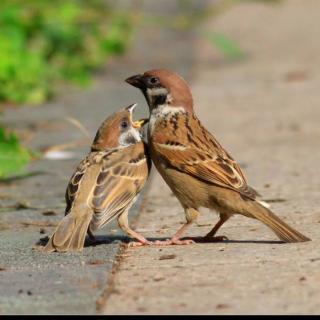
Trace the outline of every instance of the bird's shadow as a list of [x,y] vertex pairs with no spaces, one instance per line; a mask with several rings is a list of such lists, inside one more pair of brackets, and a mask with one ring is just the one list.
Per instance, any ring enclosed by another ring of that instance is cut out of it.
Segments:
[[258,244],[281,244],[286,243],[280,240],[250,240],[252,239],[246,240],[235,240],[225,239],[221,241],[213,240],[207,238],[201,237],[188,237],[180,239],[183,240],[190,239],[194,241],[196,242],[194,243],[216,243],[233,244],[231,243],[240,244],[245,244],[249,243]]
[[[91,239],[87,236],[85,240],[84,247],[87,247],[101,245],[110,244],[118,242],[128,243],[133,240],[125,236],[104,235],[96,235],[94,240]],[[37,246],[46,246],[49,240],[49,239],[48,235],[44,237],[40,238],[36,243]]]
[[[86,236],[84,247],[89,247],[122,242],[121,243],[127,244],[133,241],[131,238],[125,236],[117,235],[95,235],[95,241]],[[268,240],[231,240],[227,239],[222,241],[212,240],[202,237],[185,237],[180,240],[192,240],[196,243],[202,244],[209,243],[214,243],[233,244],[231,243],[240,244],[246,244],[250,243],[257,244],[283,244],[283,241],[275,240],[276,241]],[[36,245],[41,246],[45,246],[49,239],[48,235],[47,237],[40,238],[36,244]],[[149,241],[164,241],[170,239],[162,237],[162,238],[156,237],[158,238],[148,238]]]

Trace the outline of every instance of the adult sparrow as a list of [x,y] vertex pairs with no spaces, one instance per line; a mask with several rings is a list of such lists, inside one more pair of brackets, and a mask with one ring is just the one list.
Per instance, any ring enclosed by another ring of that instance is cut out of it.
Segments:
[[198,216],[200,207],[215,209],[220,215],[219,221],[206,236],[207,240],[221,240],[225,237],[214,237],[219,228],[234,214],[241,214],[247,217],[254,218],[259,220],[273,230],[278,237],[285,242],[300,242],[311,240],[295,230],[284,222],[266,207],[257,199],[258,193],[248,185],[244,174],[234,159],[203,126],[195,114],[193,108],[193,98],[189,87],[185,80],[176,73],[162,69],[156,69],[125,79],[128,83],[140,89],[146,98],[150,111],[148,131],[148,140],[150,155],[156,167],[184,208],[187,221],[167,243],[172,244],[187,244],[193,242],[189,240],[180,240],[186,230]]
[[45,252],[57,251],[61,252],[70,251],[79,251],[83,249],[86,234],[93,238],[93,231],[102,227],[113,219],[117,217],[120,228],[130,236],[140,241],[133,244],[147,244],[148,242],[144,237],[131,229],[128,223],[128,211],[136,200],[137,196],[143,187],[148,177],[151,164],[147,157],[145,145],[141,138],[141,129],[146,119],[134,122],[132,118],[132,113],[137,104],[134,104],[108,117],[101,125],[95,137],[89,154],[79,165],[70,179],[66,192],[66,205],[65,216],[60,222],[44,249]]

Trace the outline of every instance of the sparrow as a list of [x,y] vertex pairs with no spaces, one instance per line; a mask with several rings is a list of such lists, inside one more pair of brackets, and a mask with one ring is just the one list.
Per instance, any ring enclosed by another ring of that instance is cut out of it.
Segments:
[[128,211],[134,203],[147,180],[151,167],[151,162],[148,157],[146,146],[142,138],[141,129],[148,119],[144,119],[134,122],[132,118],[132,113],[137,104],[133,104],[113,114],[104,121],[98,130],[92,144],[90,153],[78,165],[68,184],[65,196],[66,203],[65,216],[58,225],[43,251],[49,253],[55,251],[61,252],[72,251],[81,251],[84,245],[86,234],[94,240],[93,231],[97,230],[117,217],[120,228],[130,236],[138,240],[132,245],[146,244],[150,243],[144,237],[130,228],[128,221]]
[[185,212],[186,222],[171,239],[167,244],[186,244],[193,243],[192,239],[180,240],[188,228],[199,217],[199,208],[203,207],[212,209],[219,213],[220,220],[203,239],[215,241],[221,241],[227,237],[215,237],[218,230],[232,215],[239,214],[252,218],[257,219],[273,230],[276,235],[284,242],[298,242],[309,241],[310,239],[292,228],[278,217],[258,199],[258,192],[248,185],[245,175],[237,163],[215,138],[201,123],[194,111],[192,93],[186,81],[176,73],[163,69],[156,69],[127,78],[126,82],[140,89],[145,97],[149,107],[150,113],[148,129],[148,142],[151,159],[161,175],[181,204]]

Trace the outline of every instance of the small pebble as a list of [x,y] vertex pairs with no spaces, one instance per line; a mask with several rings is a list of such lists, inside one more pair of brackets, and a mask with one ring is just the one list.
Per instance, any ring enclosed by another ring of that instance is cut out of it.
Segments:
[[167,260],[176,258],[176,255],[174,254],[166,254],[168,255],[163,255],[159,257],[159,260]]
[[92,265],[100,265],[105,263],[105,261],[97,259],[93,260],[89,260],[87,263],[87,264]]
[[57,213],[55,211],[51,210],[46,210],[48,211],[44,211],[43,210],[42,215],[46,216],[50,216],[57,215]]
[[154,276],[153,279],[154,281],[158,282],[166,279],[165,278],[165,277],[158,275],[160,276]]
[[216,309],[225,309],[231,307],[227,304],[226,304],[220,303],[222,304],[217,304],[216,307]]

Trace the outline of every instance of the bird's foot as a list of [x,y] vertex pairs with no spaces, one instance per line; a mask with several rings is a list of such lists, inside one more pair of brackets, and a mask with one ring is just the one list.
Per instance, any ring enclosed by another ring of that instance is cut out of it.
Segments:
[[196,242],[194,240],[190,239],[181,240],[177,239],[172,239],[170,240],[172,245],[184,245],[195,244]]
[[153,243],[149,241],[141,242],[134,241],[130,242],[126,245],[129,247],[139,247],[143,246],[152,245]]
[[159,240],[155,241],[152,243],[153,245],[162,246],[179,245],[184,245],[195,244],[195,241],[191,239],[187,239],[183,240],[172,238],[173,239],[163,240]]

